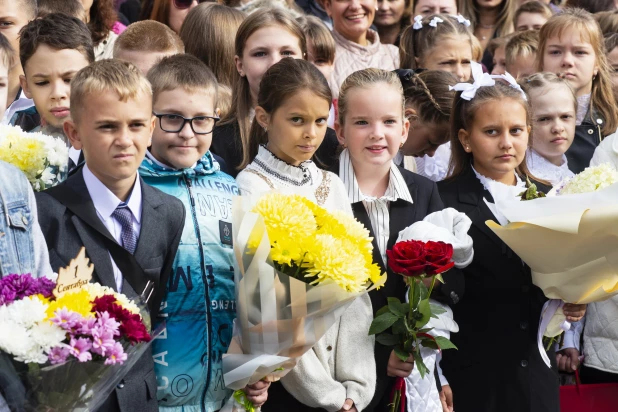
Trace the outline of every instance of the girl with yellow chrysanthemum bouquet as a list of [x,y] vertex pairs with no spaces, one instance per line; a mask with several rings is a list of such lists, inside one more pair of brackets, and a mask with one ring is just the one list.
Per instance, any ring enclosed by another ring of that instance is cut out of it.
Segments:
[[[270,255],[278,271],[290,277],[277,276],[271,288],[276,296],[289,281],[291,297],[288,307],[291,312],[308,311],[309,317],[293,317],[287,327],[288,332],[299,329],[293,322],[307,322],[300,329],[303,333],[292,333],[290,339],[295,342],[295,353],[288,353],[288,359],[302,355],[298,362],[278,365],[292,370],[270,387],[268,400],[262,411],[355,410],[364,410],[373,395],[375,384],[374,339],[367,334],[372,319],[371,304],[365,292],[370,285],[383,281],[379,269],[372,263],[371,244],[367,231],[353,219],[345,189],[340,179],[332,173],[321,170],[312,160],[325,135],[332,97],[328,84],[321,73],[305,60],[283,59],[268,70],[262,80],[249,142],[244,150],[248,151],[251,162],[236,178],[241,194],[248,197],[270,191],[299,196],[269,195],[261,198],[253,210],[263,217],[270,244],[259,243],[249,265],[244,265],[246,257],[237,255],[239,265],[251,270],[260,254]],[[263,338],[277,345],[286,335],[280,322],[279,328]],[[258,370],[267,375],[278,366],[273,364]],[[262,318],[268,315],[268,308],[258,303]],[[305,283],[318,284],[313,290]],[[268,288],[260,281],[259,288],[263,290]],[[313,345],[314,336],[323,336]],[[294,277],[306,282],[292,282]],[[239,296],[246,292],[239,286]],[[329,272],[329,280],[321,277]],[[233,227],[242,233],[243,227]],[[243,317],[239,314],[238,327]],[[264,329],[270,324],[262,322]]]

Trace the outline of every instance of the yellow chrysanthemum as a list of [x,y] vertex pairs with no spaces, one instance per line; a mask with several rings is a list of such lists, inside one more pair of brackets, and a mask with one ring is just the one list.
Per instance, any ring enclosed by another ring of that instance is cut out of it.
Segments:
[[[4,161],[13,165],[22,171],[27,177],[30,182],[35,182],[46,166],[46,161],[47,151],[44,142],[38,139],[20,135],[17,133],[11,133],[0,140],[0,160]],[[5,130],[11,130],[9,127]]]
[[92,316],[92,305],[90,295],[87,290],[82,289],[76,292],[70,292],[63,295],[55,301],[50,302],[49,306],[46,313],[47,313],[48,318],[52,318],[57,310],[64,308],[68,310],[79,314],[85,317]]

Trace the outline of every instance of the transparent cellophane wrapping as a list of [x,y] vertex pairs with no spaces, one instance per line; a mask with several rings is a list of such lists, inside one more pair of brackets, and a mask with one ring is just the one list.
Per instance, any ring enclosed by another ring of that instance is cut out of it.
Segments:
[[[284,376],[293,368],[300,357],[312,348],[337,321],[355,298],[373,289],[369,288],[361,293],[347,292],[335,284],[311,285],[276,270],[270,257],[270,244],[262,217],[250,211],[260,197],[256,196],[238,196],[233,203],[233,238],[236,261],[235,273],[237,318],[235,322],[232,342],[227,353],[223,358],[224,381],[227,387],[236,390],[263,379],[274,381]],[[249,238],[254,246],[259,238],[259,246],[252,249],[249,245]],[[242,410],[237,404],[235,408],[225,410]]]
[[[127,358],[122,364],[105,365],[103,360],[80,362],[72,356],[67,362],[57,365],[15,362],[8,354],[0,352],[0,397],[0,412],[7,410],[14,412],[91,411],[98,409],[130,370],[142,356],[150,356],[149,348],[153,340],[163,331],[165,324],[160,324],[156,330],[150,332],[152,338],[150,342],[133,345],[128,342],[122,342]],[[142,298],[138,297],[131,300],[139,307],[142,318],[147,330],[151,330],[151,322],[147,307]]]

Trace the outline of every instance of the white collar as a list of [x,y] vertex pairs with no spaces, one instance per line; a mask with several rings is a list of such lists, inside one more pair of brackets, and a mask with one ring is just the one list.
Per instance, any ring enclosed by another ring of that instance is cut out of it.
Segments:
[[260,145],[258,149],[258,154],[252,162],[250,167],[262,170],[268,175],[285,184],[299,187],[308,186],[312,186],[321,182],[320,177],[322,173],[312,160],[302,162],[299,166],[292,165],[280,159],[267,149],[265,145]]
[[568,167],[567,159],[565,155],[562,156],[562,165],[557,166],[549,161],[533,149],[527,149],[526,158],[527,165],[532,175],[543,180],[549,181],[554,186],[563,180],[574,175]]
[[364,195],[361,191],[356,178],[350,155],[348,149],[344,149],[340,155],[339,176],[344,183],[351,203],[363,201],[368,201],[383,200],[394,201],[401,199],[410,203],[413,203],[408,187],[401,173],[395,164],[391,160],[389,179],[389,183],[384,195],[379,198]]
[[525,182],[514,172],[513,172],[516,179],[516,185],[507,185],[482,175],[476,171],[472,165],[471,166],[473,171],[486,190],[491,194],[494,202],[495,203],[501,200],[517,200],[519,194],[525,190]]
[[[106,219],[110,218],[112,214],[122,201],[115,196],[89,169],[86,163],[83,168],[83,178],[95,208],[100,216]],[[140,180],[136,172],[136,178],[135,183],[126,203],[138,223],[141,221],[142,199],[142,193]]]

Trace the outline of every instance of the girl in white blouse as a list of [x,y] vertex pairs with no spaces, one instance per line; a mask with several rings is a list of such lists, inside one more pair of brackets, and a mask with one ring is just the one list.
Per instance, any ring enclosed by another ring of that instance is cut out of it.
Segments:
[[[342,181],[336,175],[319,169],[311,159],[325,136],[332,97],[326,79],[310,62],[286,58],[271,67],[262,79],[248,146],[244,148],[252,161],[236,178],[241,194],[245,195],[275,190],[303,195],[330,210],[336,209],[352,213]],[[332,412],[341,410],[352,411],[363,411],[373,396],[375,384],[375,364],[373,360],[374,338],[367,335],[373,315],[369,298],[367,293],[355,300],[339,320],[314,347],[301,358],[294,369],[269,389],[269,398],[262,411],[299,411],[322,410]]]
[[[365,69],[352,74],[342,84],[339,97],[339,119],[335,126],[340,144],[345,148],[340,156],[339,175],[344,183],[355,217],[365,225],[374,239],[374,259],[388,275],[385,287],[369,293],[374,314],[388,303],[388,298],[395,297],[404,302],[406,287],[403,277],[388,270],[386,251],[392,248],[401,230],[424,218],[427,214],[444,209],[436,184],[428,179],[397,166],[393,160],[408,138],[410,123],[404,115],[404,93],[398,75],[393,72],[376,69]],[[376,343],[375,354],[377,383],[374,398],[365,411],[382,411],[389,405],[394,377],[408,377],[413,371],[413,363],[401,361],[390,347]],[[450,388],[445,380],[438,386],[431,375],[417,383],[407,385],[409,398],[407,411],[442,411],[438,392],[443,388],[444,398],[448,394],[451,401]],[[457,298],[457,279],[451,280],[448,271],[440,293],[450,296],[449,301]],[[435,354],[430,354],[425,361],[432,372],[436,359]]]
[[537,178],[549,182],[553,187],[565,179],[572,177],[573,173],[569,170],[565,154],[573,142],[575,134],[577,105],[577,99],[568,81],[552,73],[545,72],[535,74],[521,81],[521,85],[528,95],[531,108],[532,126],[531,146],[526,153],[526,162],[530,173]]

